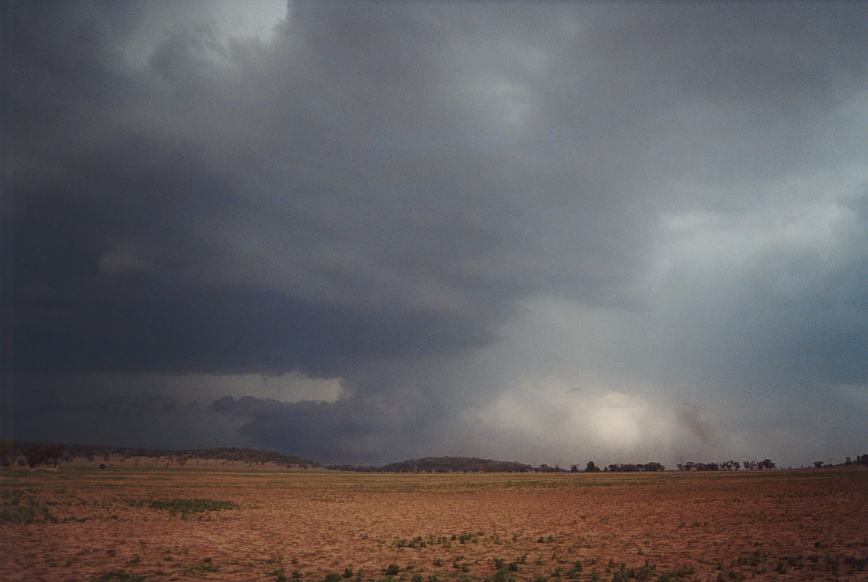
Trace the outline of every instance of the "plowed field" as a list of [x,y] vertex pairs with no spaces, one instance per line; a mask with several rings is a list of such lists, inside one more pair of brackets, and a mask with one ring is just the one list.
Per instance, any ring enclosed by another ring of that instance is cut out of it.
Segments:
[[264,472],[224,472],[181,469],[61,470],[0,473],[0,580],[280,580],[346,582],[390,579],[411,582],[466,582],[470,580],[552,582],[576,580],[868,580],[868,471],[842,470],[776,471],[749,473],[394,475],[304,471]]

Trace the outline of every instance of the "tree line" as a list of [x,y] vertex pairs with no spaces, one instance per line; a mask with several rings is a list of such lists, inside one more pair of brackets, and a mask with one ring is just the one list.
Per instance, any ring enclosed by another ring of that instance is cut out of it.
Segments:
[[727,471],[750,470],[770,470],[776,468],[776,464],[770,459],[764,459],[760,461],[756,460],[746,460],[741,462],[732,460],[706,463],[690,461],[684,464],[680,463],[676,465],[679,471]]
[[[768,470],[776,468],[776,464],[770,459],[765,459],[761,461],[747,460],[742,462],[731,460],[719,462],[700,462],[690,461],[686,463],[678,463],[676,466],[679,471],[726,471],[749,470]],[[651,472],[666,471],[666,466],[653,460],[647,463],[618,463],[600,467],[594,461],[590,461],[585,464],[584,472]],[[570,472],[580,472],[579,465],[571,465]]]
[[140,457],[145,458],[168,458],[175,464],[182,466],[189,460],[212,460],[244,462],[250,464],[259,464],[272,463],[288,467],[319,467],[318,463],[295,456],[268,450],[228,447],[201,449],[168,450],[90,445],[66,445],[47,443],[16,441],[0,438],[0,466],[28,466],[32,468],[39,466],[57,466],[60,461],[66,461],[76,458],[85,458],[92,462],[99,457],[106,462],[113,456],[123,459]]
[[857,455],[853,458],[847,455],[845,462],[839,465],[831,464],[826,465],[824,461],[816,461],[813,463],[815,468],[843,466],[863,466],[868,467],[868,454],[864,454],[860,455]]

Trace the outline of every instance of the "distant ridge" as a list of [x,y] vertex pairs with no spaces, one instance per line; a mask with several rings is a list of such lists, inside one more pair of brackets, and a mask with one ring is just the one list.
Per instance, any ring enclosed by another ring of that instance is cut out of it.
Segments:
[[389,464],[382,467],[378,470],[385,472],[529,472],[535,469],[530,465],[509,461],[502,461],[472,457],[462,457],[442,456],[440,457],[426,457],[418,459],[407,460]]
[[63,458],[113,456],[151,458],[168,457],[178,459],[188,459],[234,461],[255,464],[273,463],[280,466],[305,468],[312,467],[321,467],[319,463],[300,457],[273,451],[247,448],[225,447],[194,449],[156,449],[102,445],[63,444],[59,445],[48,443],[21,441],[12,441],[12,455],[26,455],[28,451],[56,447]]

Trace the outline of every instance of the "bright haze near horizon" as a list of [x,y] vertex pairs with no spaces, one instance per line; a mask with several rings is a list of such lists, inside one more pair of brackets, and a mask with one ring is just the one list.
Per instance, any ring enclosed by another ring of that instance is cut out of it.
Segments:
[[839,3],[275,2],[3,2],[5,194],[2,206],[4,345],[0,434],[18,439],[170,448],[242,446],[280,450],[328,463],[379,463],[431,455],[465,455],[554,464],[773,458],[781,467],[866,453],[868,421],[868,3]]

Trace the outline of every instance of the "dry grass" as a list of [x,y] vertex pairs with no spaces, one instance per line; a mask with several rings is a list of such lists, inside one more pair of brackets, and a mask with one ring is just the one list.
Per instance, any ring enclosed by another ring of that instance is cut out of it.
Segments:
[[466,475],[360,474],[310,471],[284,472],[221,472],[190,469],[114,469],[107,471],[61,469],[56,472],[0,472],[0,534],[0,580],[263,580],[351,582],[391,578],[408,582],[523,581],[617,580],[868,579],[868,471],[788,471],[728,474],[494,474]]

